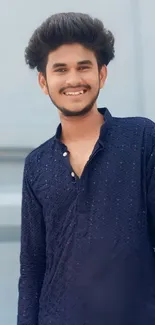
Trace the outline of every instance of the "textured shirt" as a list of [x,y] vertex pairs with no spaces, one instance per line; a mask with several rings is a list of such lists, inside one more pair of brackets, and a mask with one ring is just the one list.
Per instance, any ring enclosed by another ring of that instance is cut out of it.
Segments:
[[56,135],[31,152],[26,158],[25,163],[23,181],[21,238],[21,250],[20,259],[21,265],[19,285],[18,320],[18,325],[155,325],[155,257],[154,253],[155,241],[155,124],[147,118],[137,117],[120,118],[112,116],[105,107],[98,111],[104,115],[104,122],[101,128],[99,138],[80,178],[77,177],[69,162],[69,152],[67,148],[60,140],[61,124],[57,128]]

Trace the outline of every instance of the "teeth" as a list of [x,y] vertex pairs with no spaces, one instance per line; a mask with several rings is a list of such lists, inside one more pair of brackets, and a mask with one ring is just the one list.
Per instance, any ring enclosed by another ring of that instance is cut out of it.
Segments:
[[84,93],[84,90],[82,90],[78,92],[65,92],[64,94],[68,96],[79,95]]

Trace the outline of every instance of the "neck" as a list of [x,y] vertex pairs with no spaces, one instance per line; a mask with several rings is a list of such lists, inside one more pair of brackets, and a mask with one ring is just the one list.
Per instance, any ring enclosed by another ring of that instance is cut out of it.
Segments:
[[102,126],[104,120],[103,115],[98,112],[97,107],[94,107],[91,111],[86,114],[85,116],[71,117],[60,116],[61,123],[62,127],[62,133],[61,138],[62,142],[66,143],[71,142],[89,139],[99,136],[101,126]]

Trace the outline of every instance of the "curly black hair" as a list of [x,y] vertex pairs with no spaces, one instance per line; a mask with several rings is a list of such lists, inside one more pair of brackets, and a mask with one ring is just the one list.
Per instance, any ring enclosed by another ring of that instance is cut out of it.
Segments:
[[115,51],[114,46],[115,39],[111,31],[107,30],[99,19],[93,18],[87,14],[81,13],[67,12],[69,13],[60,13],[52,15],[37,28],[30,39],[28,45],[25,50],[25,60],[31,69],[37,68],[39,72],[45,73],[48,55],[52,50],[56,50],[60,46],[64,44],[69,44],[78,43],[82,45],[86,48],[91,50],[95,53],[99,68],[103,65],[108,65],[110,61],[114,58]]

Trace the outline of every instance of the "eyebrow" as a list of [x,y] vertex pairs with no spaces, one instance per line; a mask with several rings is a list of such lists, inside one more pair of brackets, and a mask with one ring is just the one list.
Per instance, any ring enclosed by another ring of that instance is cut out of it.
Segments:
[[89,60],[82,60],[84,61],[80,61],[79,60],[78,65],[93,65],[93,63]]
[[[91,61],[89,60],[85,60],[77,62],[77,65],[91,65],[92,66],[93,65]],[[68,65],[64,63],[56,63],[54,64],[53,64],[52,68],[55,69],[61,67],[65,67]]]

